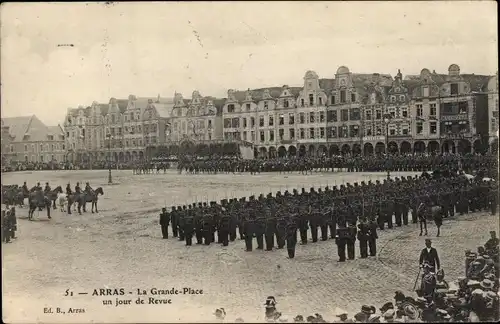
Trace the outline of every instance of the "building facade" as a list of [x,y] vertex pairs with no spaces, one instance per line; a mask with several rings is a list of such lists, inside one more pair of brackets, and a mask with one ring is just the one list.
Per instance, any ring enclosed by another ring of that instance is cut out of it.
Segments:
[[498,76],[498,71],[497,74],[489,79],[487,88],[488,94],[488,114],[489,136],[489,140],[490,146],[498,146],[499,126],[499,119],[498,115],[499,107]]
[[2,162],[11,163],[59,163],[64,161],[65,151],[65,135],[63,129],[59,126],[47,126],[34,115],[23,117],[2,118],[2,154],[6,159],[2,158]]

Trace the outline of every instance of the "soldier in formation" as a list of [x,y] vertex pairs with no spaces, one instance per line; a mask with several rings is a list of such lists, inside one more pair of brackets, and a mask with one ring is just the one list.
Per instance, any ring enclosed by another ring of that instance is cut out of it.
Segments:
[[[408,224],[410,215],[413,222],[422,222],[422,235],[429,219],[433,219],[439,228],[444,218],[453,217],[455,211],[466,213],[472,210],[490,210],[493,199],[489,198],[498,190],[495,181],[479,181],[451,173],[447,176],[439,176],[430,177],[426,175],[365,182],[315,189],[288,192],[264,195],[229,199],[225,199],[219,202],[202,203],[173,207],[170,216],[174,238],[178,232],[180,241],[185,241],[187,235],[196,235],[198,245],[202,242],[206,245],[216,242],[225,246],[236,239],[237,233],[245,242],[245,249],[250,252],[255,249],[270,251],[287,247],[292,258],[290,251],[294,251],[298,235],[301,244],[316,243],[320,237],[322,241],[334,238],[338,247],[339,261],[355,259],[355,245],[358,240],[361,259],[377,255],[377,230],[391,229],[393,225],[402,226]],[[437,215],[433,215],[433,206],[440,206],[444,213]],[[295,240],[290,239],[295,232]],[[478,199],[481,195],[487,199]]]

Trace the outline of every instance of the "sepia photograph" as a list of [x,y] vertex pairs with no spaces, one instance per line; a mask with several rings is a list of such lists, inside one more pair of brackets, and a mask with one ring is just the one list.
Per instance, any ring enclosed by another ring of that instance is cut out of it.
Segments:
[[499,179],[498,4],[494,1],[317,1],[109,2],[4,2],[0,5],[2,321],[6,323],[329,323],[497,322],[500,318]]

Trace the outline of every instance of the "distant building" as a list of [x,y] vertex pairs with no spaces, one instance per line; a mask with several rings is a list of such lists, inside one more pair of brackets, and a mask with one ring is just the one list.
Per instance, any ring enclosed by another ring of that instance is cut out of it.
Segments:
[[497,74],[489,79],[487,88],[488,94],[488,117],[489,133],[488,131],[490,145],[498,149],[499,125],[499,117],[498,113],[499,111],[499,107],[498,76],[498,71]]
[[65,137],[63,129],[59,126],[47,126],[34,115],[31,116],[2,118],[2,162],[10,163],[25,162],[35,162],[46,163],[53,162],[58,163],[64,161],[65,153]]

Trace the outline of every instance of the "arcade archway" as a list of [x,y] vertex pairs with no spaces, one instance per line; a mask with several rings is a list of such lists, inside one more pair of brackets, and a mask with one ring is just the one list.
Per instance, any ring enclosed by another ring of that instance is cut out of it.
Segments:
[[413,148],[414,153],[424,153],[426,148],[425,143],[421,141],[416,141],[414,144],[414,150]]
[[317,152],[317,156],[320,157],[326,156],[327,154],[327,150],[326,146],[322,145],[321,144],[318,148]]
[[299,148],[298,156],[300,157],[304,157],[306,154],[306,149],[305,145],[300,145]]
[[436,141],[429,141],[427,149],[428,153],[438,153],[439,151],[439,143]]
[[364,145],[363,152],[365,156],[373,155],[374,151],[374,148],[372,144],[370,143],[365,143]]
[[287,151],[285,147],[284,146],[280,146],[278,149],[278,156],[279,158],[283,158],[286,157],[287,153]]
[[277,156],[277,152],[275,147],[274,146],[270,146],[272,147],[269,147],[269,158],[276,158]]
[[[471,153],[472,147],[470,141],[464,139],[460,139],[458,143],[458,147],[457,149],[459,154],[464,154]],[[476,152],[476,148],[475,146],[475,150]],[[475,142],[474,144],[476,144]]]
[[376,143],[375,148],[375,154],[384,154],[385,152],[385,144],[381,142],[377,142],[379,143]]
[[411,153],[411,144],[409,142],[405,141],[401,142],[400,151],[402,154],[406,154]]
[[329,151],[329,155],[330,157],[334,156],[338,156],[340,152],[340,150],[338,146],[334,144],[332,144],[331,146],[330,144]]
[[455,153],[456,150],[454,142],[451,140],[445,140],[442,145],[441,148],[442,153]]
[[362,149],[361,150],[361,145],[359,144],[354,144],[352,148],[352,152],[354,156],[355,154],[356,156],[361,155]]
[[308,149],[308,156],[310,157],[314,157],[316,152],[314,145],[310,145]]
[[399,153],[399,149],[397,143],[392,141],[388,143],[388,152],[391,154],[395,154]]
[[348,144],[344,144],[341,149],[342,156],[343,155],[347,155],[351,153],[351,149],[349,145]]
[[288,151],[288,155],[291,156],[295,157],[297,154],[297,150],[295,146],[291,145],[290,147],[289,145]]

